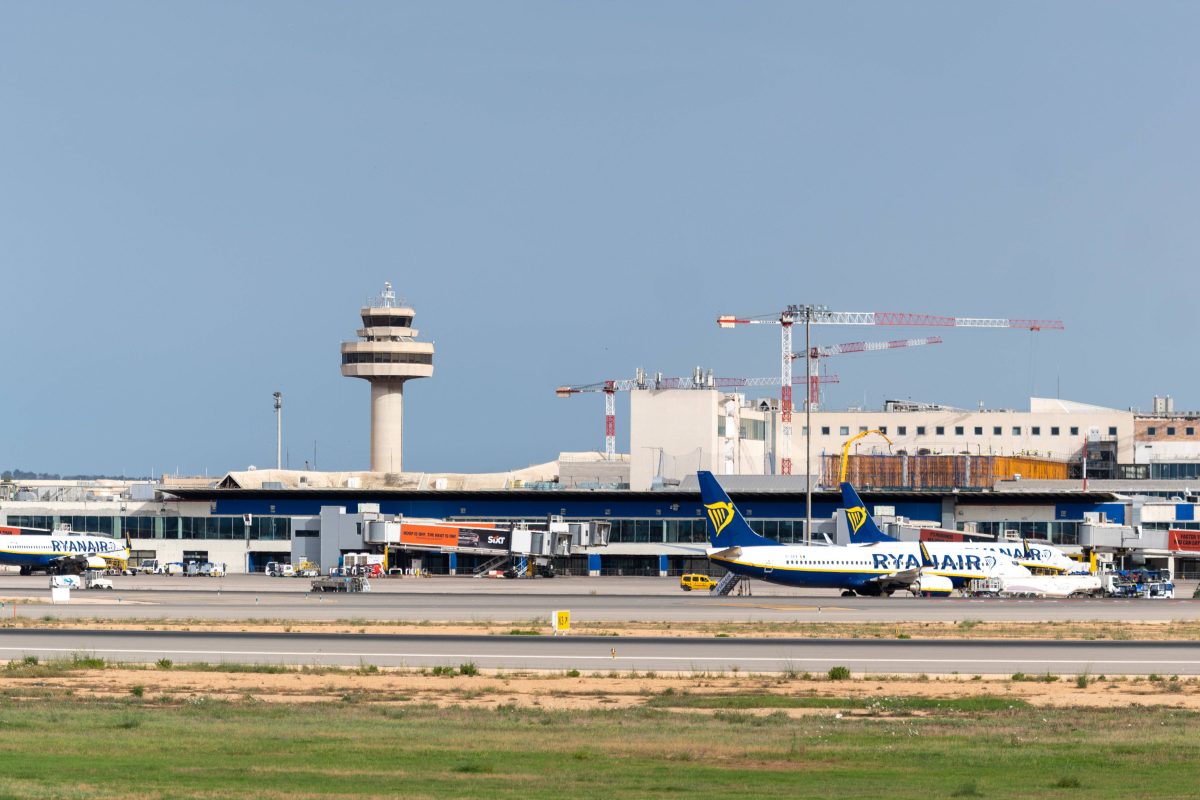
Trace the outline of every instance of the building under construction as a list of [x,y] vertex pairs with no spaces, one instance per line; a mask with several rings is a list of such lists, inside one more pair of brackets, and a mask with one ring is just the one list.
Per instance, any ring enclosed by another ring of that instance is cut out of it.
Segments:
[[[972,455],[873,455],[849,455],[846,464],[846,480],[859,487],[867,489],[917,489],[946,490],[958,488],[975,489],[993,489],[997,481],[1022,480],[1066,480],[1069,476],[1069,465],[1065,461],[1019,456]],[[819,485],[825,488],[836,488],[839,482],[842,457],[834,455],[822,456]]]

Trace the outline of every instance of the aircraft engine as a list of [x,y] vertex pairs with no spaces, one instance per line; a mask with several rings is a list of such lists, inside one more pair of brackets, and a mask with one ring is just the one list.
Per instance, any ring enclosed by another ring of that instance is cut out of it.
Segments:
[[952,581],[947,577],[930,573],[923,570],[920,576],[912,586],[914,593],[925,596],[949,596],[953,589]]

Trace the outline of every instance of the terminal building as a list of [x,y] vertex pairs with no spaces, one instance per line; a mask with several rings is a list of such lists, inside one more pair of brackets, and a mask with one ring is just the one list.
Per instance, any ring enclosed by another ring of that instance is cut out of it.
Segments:
[[[166,478],[151,482],[0,481],[0,527],[49,529],[67,523],[75,530],[130,538],[134,559],[222,561],[231,572],[262,570],[269,561],[291,561],[317,554],[325,571],[350,552],[378,549],[370,524],[418,518],[543,529],[572,524],[606,532],[549,553],[560,574],[671,574],[708,570],[703,510],[694,478],[698,469],[717,474],[756,531],[782,542],[804,541],[805,491],[811,485],[814,539],[839,539],[837,488],[843,442],[869,430],[883,433],[856,441],[849,458],[849,476],[884,527],[902,537],[1027,537],[1074,549],[1111,551],[1129,562],[1171,566],[1181,576],[1200,575],[1200,412],[1176,412],[1170,397],[1156,397],[1150,413],[1033,397],[1027,410],[971,409],[893,401],[876,410],[813,410],[811,479],[804,474],[809,433],[799,415],[790,440],[784,440],[779,400],[722,390],[700,376],[689,388],[664,388],[651,380],[630,391],[629,454],[565,453],[547,463],[499,474],[424,474],[402,469],[403,389],[408,380],[433,376],[433,344],[417,341],[413,307],[397,302],[389,283],[380,298],[363,306],[357,340],[341,343],[341,374],[371,382],[370,469],[359,472],[256,470],[228,473],[219,480]],[[398,547],[390,552],[397,565],[444,573],[473,573],[493,558],[462,547]],[[785,453],[800,474],[778,474]]]

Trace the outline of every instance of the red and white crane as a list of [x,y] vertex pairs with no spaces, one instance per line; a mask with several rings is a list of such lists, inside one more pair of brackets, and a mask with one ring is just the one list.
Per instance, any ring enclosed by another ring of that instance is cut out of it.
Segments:
[[[878,351],[937,344],[943,343],[941,337],[934,336],[898,340],[866,342],[862,341],[845,343],[836,345],[810,347],[808,360],[810,373],[808,402],[813,410],[818,410],[820,395],[820,382],[817,374],[820,359],[838,355],[861,352]],[[803,353],[792,353],[792,360],[804,357]]]
[[723,328],[733,328],[741,324],[768,324],[781,326],[781,430],[784,451],[780,461],[780,474],[791,474],[790,442],[792,430],[792,325],[803,322],[806,331],[804,355],[809,364],[804,373],[812,376],[809,328],[812,324],[829,325],[932,326],[978,328],[1012,328],[1030,330],[1062,330],[1064,326],[1061,320],[1010,319],[954,317],[897,312],[845,312],[831,311],[825,306],[806,304],[802,305],[792,304],[776,314],[743,317],[724,315],[717,318],[718,325]]
[[[615,456],[615,393],[625,391],[653,389],[657,390],[670,389],[707,389],[764,386],[779,386],[781,378],[771,378],[719,377],[698,368],[692,377],[665,377],[660,373],[648,379],[643,369],[637,370],[637,377],[633,379],[615,379],[580,385],[565,385],[556,387],[555,395],[563,398],[582,393],[605,393],[605,457],[610,460]],[[817,378],[818,383],[839,383],[838,375],[822,375]],[[791,379],[796,383],[804,383],[802,376]]]

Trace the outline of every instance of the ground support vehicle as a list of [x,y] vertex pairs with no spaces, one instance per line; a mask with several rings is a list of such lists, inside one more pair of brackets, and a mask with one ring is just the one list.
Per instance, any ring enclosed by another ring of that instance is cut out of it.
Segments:
[[685,591],[699,590],[708,591],[717,585],[717,581],[707,575],[701,574],[682,574],[680,582],[681,589]]
[[317,578],[312,581],[312,591],[319,592],[369,592],[371,587],[367,578],[359,576],[347,576],[331,575]]
[[964,592],[967,596],[990,597],[1071,597],[1100,596],[1104,593],[1102,580],[1097,576],[1085,573],[1066,575],[1034,575],[1026,577],[1012,577],[1000,576],[984,579],[975,579],[967,582]]
[[103,575],[103,571],[95,570],[90,570],[77,574],[59,574],[50,576],[50,588],[87,589],[110,590],[114,588],[112,581]]
[[98,571],[85,571],[81,576],[83,589],[113,590],[114,586],[112,580],[104,576],[102,572]]
[[1144,598],[1153,599],[1170,599],[1174,597],[1174,586],[1169,570],[1120,570],[1104,573],[1103,578],[1105,595],[1112,597]]

